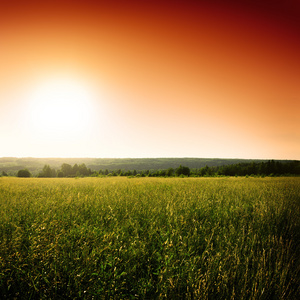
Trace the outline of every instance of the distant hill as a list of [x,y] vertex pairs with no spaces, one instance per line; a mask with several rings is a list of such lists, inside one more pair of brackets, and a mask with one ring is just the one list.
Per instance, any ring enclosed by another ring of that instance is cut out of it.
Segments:
[[186,166],[190,168],[201,168],[207,166],[209,167],[235,164],[239,163],[260,162],[266,161],[268,160],[234,159],[206,158],[26,158],[4,157],[0,159],[0,172],[4,171],[13,176],[19,169],[28,169],[32,174],[36,174],[41,171],[46,163],[57,170],[59,169],[64,162],[71,165],[85,163],[88,168],[96,171],[108,169],[109,170],[135,170],[139,171],[144,170],[159,170],[171,168],[176,168],[180,165]]

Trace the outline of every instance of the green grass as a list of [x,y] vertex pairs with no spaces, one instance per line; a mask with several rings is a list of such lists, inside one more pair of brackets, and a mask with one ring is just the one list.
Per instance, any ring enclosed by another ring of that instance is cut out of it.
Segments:
[[299,299],[299,266],[300,248],[299,244],[300,222],[300,178],[124,178],[114,177],[109,178],[53,179],[34,179],[0,178],[0,299],[7,299],[210,299]]

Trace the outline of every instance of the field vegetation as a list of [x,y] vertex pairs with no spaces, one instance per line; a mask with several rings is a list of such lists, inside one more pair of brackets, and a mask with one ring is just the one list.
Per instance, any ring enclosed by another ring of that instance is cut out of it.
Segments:
[[240,159],[219,159],[197,158],[98,158],[26,158],[2,157],[0,160],[0,174],[12,176],[16,176],[20,170],[28,170],[33,177],[69,177],[97,175],[108,175],[106,174],[129,176],[136,173],[142,176],[148,174],[155,177],[164,176],[171,176],[175,175],[175,170],[181,166],[189,167],[192,176],[210,176],[223,175],[228,176],[263,175],[274,175],[278,176],[283,175],[300,175],[300,161],[284,160],[262,160]]
[[249,178],[242,177],[220,178],[137,178],[115,177],[93,178],[22,178],[0,177],[0,299],[7,299],[210,299],[299,299],[300,215],[300,178]]

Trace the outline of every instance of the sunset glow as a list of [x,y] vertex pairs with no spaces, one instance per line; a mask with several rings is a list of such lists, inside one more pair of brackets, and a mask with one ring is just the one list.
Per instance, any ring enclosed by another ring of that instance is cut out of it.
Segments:
[[112,4],[102,1],[15,1],[0,3],[0,34],[1,38],[0,57],[0,156],[35,157],[200,157],[300,159],[300,6],[294,1],[235,1],[175,1],[117,1]]
[[55,77],[42,82],[35,87],[30,96],[28,111],[30,126],[30,132],[35,133],[47,138],[61,139],[70,136],[82,137],[89,128],[93,112],[91,92],[79,82],[66,78]]

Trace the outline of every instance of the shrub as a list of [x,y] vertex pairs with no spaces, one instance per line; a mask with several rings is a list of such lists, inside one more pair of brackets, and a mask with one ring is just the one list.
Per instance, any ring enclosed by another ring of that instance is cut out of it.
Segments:
[[17,177],[31,177],[32,176],[30,172],[26,169],[22,169],[24,170],[19,170],[17,174]]

